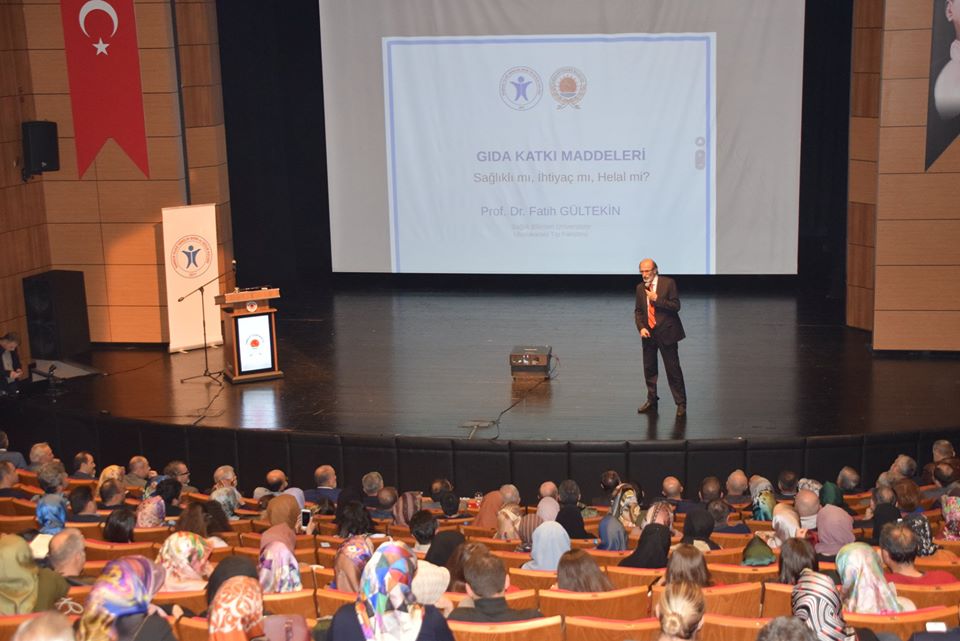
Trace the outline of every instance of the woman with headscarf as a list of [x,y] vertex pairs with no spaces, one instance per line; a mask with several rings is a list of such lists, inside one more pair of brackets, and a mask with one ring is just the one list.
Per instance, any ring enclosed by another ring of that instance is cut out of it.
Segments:
[[235,514],[240,505],[240,497],[236,489],[232,487],[222,487],[213,491],[210,495],[210,500],[217,502],[221,507],[229,520],[237,520],[240,518]]
[[217,565],[211,574],[206,586],[207,600],[208,606],[212,603],[220,587],[228,580],[234,577],[241,576],[249,577],[258,580],[258,570],[252,560],[247,557],[234,555],[223,558]]
[[894,588],[885,580],[880,560],[876,552],[866,543],[851,543],[840,549],[836,556],[837,571],[842,581],[843,607],[848,611],[864,614],[888,614],[900,612],[906,609],[914,609],[909,601],[898,599]]
[[39,527],[40,534],[55,535],[64,529],[67,518],[66,501],[61,494],[46,494],[38,500],[35,510],[35,517]]
[[35,562],[29,546],[21,536],[10,534],[0,535],[0,615],[7,616],[51,609],[57,601],[66,596],[69,586],[64,578],[49,568],[39,568]]
[[137,506],[136,513],[136,528],[149,528],[160,527],[163,525],[166,513],[165,503],[160,496],[154,496],[144,500]]
[[108,638],[114,641],[173,641],[175,637],[165,617],[160,613],[154,613],[150,602],[163,584],[165,576],[164,568],[142,556],[126,556],[109,562],[93,586],[85,604],[84,613],[80,621],[78,641],[92,641]]
[[873,546],[879,546],[879,539],[883,527],[889,523],[897,523],[900,519],[900,512],[895,505],[884,503],[877,506],[874,512],[872,536],[869,543]]
[[670,545],[671,534],[669,528],[659,523],[654,523],[647,526],[642,530],[640,538],[635,549],[631,554],[620,561],[619,566],[625,567],[659,569],[666,567]]
[[806,624],[816,636],[817,641],[857,641],[857,632],[844,621],[842,601],[834,583],[829,577],[809,569],[803,569],[791,592],[792,614]]
[[521,506],[514,504],[504,505],[497,515],[498,524],[497,531],[494,538],[505,540],[515,540],[519,538],[517,531],[517,527],[523,515]]
[[260,546],[261,550],[272,542],[282,542],[293,554],[296,547],[296,529],[299,524],[300,507],[293,496],[282,494],[271,499],[266,510],[266,518],[271,526],[261,535]]
[[224,582],[218,590],[210,606],[208,613],[208,640],[213,641],[246,641],[263,636],[263,595],[257,579],[245,576],[234,576]]
[[582,514],[578,506],[574,503],[563,504],[556,517],[556,521],[564,528],[571,539],[593,539],[597,536],[586,531]]
[[752,476],[749,482],[749,486],[752,502],[754,520],[771,521],[776,501],[773,487],[770,481],[764,477],[758,476]]
[[842,491],[836,483],[828,482],[823,483],[820,491],[819,496],[821,506],[832,505],[844,510],[849,514],[853,515],[854,511],[847,505],[844,499]]
[[908,525],[918,538],[917,557],[927,557],[932,556],[938,552],[941,548],[933,542],[933,536],[930,524],[926,516],[922,514],[913,514],[903,518],[903,522]]
[[683,537],[680,544],[687,544],[692,545],[702,552],[720,549],[720,546],[710,539],[713,532],[713,528],[714,520],[705,510],[697,509],[688,513],[683,525]]
[[408,526],[411,518],[420,508],[420,493],[408,491],[401,494],[398,499],[393,508],[393,517],[395,525]]
[[519,552],[530,552],[533,542],[533,535],[536,530],[544,521],[536,514],[527,514],[522,517],[517,528],[517,532],[520,543],[516,550]]
[[411,584],[412,591],[417,602],[424,605],[432,605],[436,607],[446,616],[453,610],[453,603],[444,595],[449,584],[450,576],[449,570],[445,567],[439,567],[424,560],[417,563],[417,569]]
[[374,552],[368,537],[357,535],[349,538],[340,545],[334,560],[334,580],[331,584],[330,588],[346,592],[358,592],[362,571]]
[[411,588],[417,565],[416,555],[403,542],[386,542],[378,548],[363,570],[357,603],[344,605],[334,615],[329,631],[329,637],[338,641],[413,641],[418,640],[453,641],[453,636],[439,610],[433,606],[418,604]]
[[614,518],[618,519],[628,535],[641,523],[641,511],[639,503],[639,498],[634,487],[628,483],[622,483],[614,490],[611,501],[611,509],[610,513]]
[[674,515],[672,506],[667,501],[655,501],[646,512],[641,522],[641,531],[651,524],[656,523],[666,526],[671,532],[671,536],[673,533]]
[[801,531],[799,515],[791,504],[779,503],[774,508],[772,514],[772,531],[760,531],[756,535],[763,539],[771,549],[777,549],[781,547],[790,539],[797,537]]
[[446,566],[449,559],[458,546],[465,543],[465,538],[459,531],[441,531],[436,534],[424,559],[434,565],[441,566]]
[[555,521],[547,521],[538,526],[533,534],[531,553],[531,561],[524,563],[521,569],[556,572],[560,557],[567,551],[571,549],[570,539],[563,527]]
[[536,513],[544,522],[551,521],[555,521],[560,510],[560,506],[556,499],[552,497],[544,497],[539,502],[537,508]]
[[942,535],[943,539],[954,541],[960,540],[960,498],[946,494],[940,497],[941,508],[944,520]]
[[835,505],[829,504],[823,506],[817,514],[817,530],[818,540],[815,546],[819,562],[833,562],[838,552],[842,547],[855,541],[855,536],[853,532],[853,519],[846,511]]
[[298,561],[291,551],[281,542],[273,542],[261,549],[259,557],[259,583],[264,594],[273,593],[294,592],[303,589]]
[[210,558],[213,548],[205,538],[191,532],[179,531],[172,534],[163,542],[156,561],[165,569],[165,577],[162,587],[163,592],[204,590],[211,571]]
[[620,521],[611,514],[607,514],[599,523],[599,543],[596,549],[611,551],[622,551],[627,549],[628,539],[626,531]]
[[497,514],[503,506],[504,502],[502,494],[498,491],[492,491],[483,496],[478,513],[471,525],[479,528],[483,528],[491,530],[495,530],[497,526]]

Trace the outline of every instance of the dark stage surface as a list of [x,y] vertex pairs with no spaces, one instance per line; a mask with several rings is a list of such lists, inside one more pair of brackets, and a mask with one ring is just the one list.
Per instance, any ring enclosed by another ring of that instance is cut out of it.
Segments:
[[[660,419],[637,415],[636,408],[644,396],[639,337],[633,323],[632,288],[539,293],[517,292],[444,292],[404,289],[327,293],[280,300],[277,328],[283,380],[220,387],[207,382],[178,382],[203,370],[202,351],[170,355],[156,348],[100,349],[91,354],[90,364],[109,375],[67,381],[68,394],[56,401],[59,408],[185,425],[334,432],[343,434],[466,437],[469,431],[457,426],[470,419],[493,419],[526,392],[530,384],[513,384],[506,359],[513,345],[550,343],[561,363],[554,379],[536,388],[502,417],[500,439],[608,440],[748,438],[880,433],[955,427],[960,413],[960,360],[954,355],[887,355],[871,353],[868,334],[842,327],[839,310],[792,293],[741,294],[736,291],[685,291],[681,281],[682,317],[688,338],[679,345],[689,399],[688,418],[678,425],[661,366]],[[212,369],[221,367],[221,349],[210,350]],[[476,439],[496,436],[496,428],[478,432]],[[47,398],[29,398],[24,403],[50,403]]]

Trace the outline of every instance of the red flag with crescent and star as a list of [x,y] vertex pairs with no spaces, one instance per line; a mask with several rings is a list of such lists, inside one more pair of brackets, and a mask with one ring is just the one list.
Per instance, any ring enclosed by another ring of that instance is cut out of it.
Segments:
[[149,171],[134,4],[134,0],[60,0],[72,108],[79,175],[83,175],[108,139],[112,138],[148,178]]

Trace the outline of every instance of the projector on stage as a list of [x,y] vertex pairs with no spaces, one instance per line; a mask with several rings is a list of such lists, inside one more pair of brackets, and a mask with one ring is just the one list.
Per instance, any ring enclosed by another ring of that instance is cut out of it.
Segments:
[[552,346],[514,346],[509,358],[511,373],[514,378],[526,378],[549,379],[550,364],[552,356]]

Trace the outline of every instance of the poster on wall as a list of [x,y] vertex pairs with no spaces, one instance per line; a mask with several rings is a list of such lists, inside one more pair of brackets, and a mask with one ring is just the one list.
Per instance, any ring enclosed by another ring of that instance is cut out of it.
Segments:
[[[221,290],[216,278],[218,274],[218,260],[215,204],[163,208],[162,215],[170,353],[204,347],[204,323],[206,327],[206,345],[218,345],[223,343],[219,310],[213,299]],[[193,291],[204,284],[204,292]]]
[[931,0],[933,8],[927,124],[925,168],[927,171],[960,134],[960,0]]

